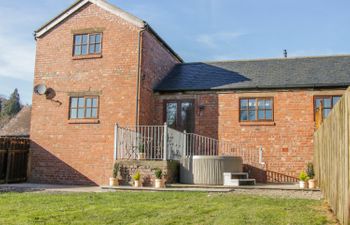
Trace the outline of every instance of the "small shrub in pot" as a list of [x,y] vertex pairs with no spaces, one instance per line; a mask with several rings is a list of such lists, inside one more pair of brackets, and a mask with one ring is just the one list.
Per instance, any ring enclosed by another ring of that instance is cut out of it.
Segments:
[[306,172],[309,179],[308,182],[308,186],[310,189],[314,189],[316,186],[315,182],[316,184],[316,182],[314,178],[315,176],[314,167],[312,163],[308,163],[307,165],[307,169]]
[[302,171],[299,176],[299,181],[300,179],[299,183],[299,187],[302,189],[306,188],[305,187],[305,183],[308,179],[308,177],[306,173],[304,172],[306,171]]
[[163,171],[161,169],[157,168],[154,173],[156,178],[155,181],[155,188],[161,188],[162,184]]
[[132,176],[134,180],[134,186],[137,187],[141,187],[141,181],[140,183],[141,175],[139,171],[138,171]]
[[115,163],[113,169],[112,177],[110,178],[109,183],[110,186],[118,186],[119,184],[119,183],[118,179],[120,166],[119,163]]

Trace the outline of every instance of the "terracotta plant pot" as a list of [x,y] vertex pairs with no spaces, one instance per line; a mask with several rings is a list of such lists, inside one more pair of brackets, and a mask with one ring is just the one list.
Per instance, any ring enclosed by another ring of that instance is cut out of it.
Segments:
[[117,178],[112,178],[112,176],[109,180],[109,185],[112,186],[118,186],[119,185],[118,180]]
[[161,188],[162,186],[162,180],[160,179],[155,179],[155,188]]
[[315,189],[316,187],[316,183],[315,179],[310,179],[308,182],[308,188],[311,189]]
[[134,187],[138,188],[141,187],[141,182],[139,180],[135,180],[134,183]]
[[305,189],[305,181],[299,181],[299,185],[300,189]]

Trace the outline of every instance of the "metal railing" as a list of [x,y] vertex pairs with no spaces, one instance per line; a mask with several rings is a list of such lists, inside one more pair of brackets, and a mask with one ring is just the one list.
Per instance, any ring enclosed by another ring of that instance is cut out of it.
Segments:
[[219,140],[191,133],[181,132],[171,128],[165,124],[161,126],[136,126],[120,127],[116,124],[115,131],[115,159],[132,160],[178,160],[183,157],[187,157],[195,155],[202,155],[213,156],[220,155],[237,156],[242,157],[244,164],[257,165],[264,165],[263,160],[263,151],[262,147],[258,148],[254,148],[232,142]]

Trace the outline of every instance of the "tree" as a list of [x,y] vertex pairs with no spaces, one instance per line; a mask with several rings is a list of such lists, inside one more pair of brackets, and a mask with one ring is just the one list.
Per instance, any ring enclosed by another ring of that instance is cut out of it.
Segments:
[[22,106],[20,102],[20,96],[18,92],[17,87],[11,95],[9,99],[4,103],[1,114],[2,114],[3,117],[7,117],[5,116],[11,117],[15,115],[21,110]]

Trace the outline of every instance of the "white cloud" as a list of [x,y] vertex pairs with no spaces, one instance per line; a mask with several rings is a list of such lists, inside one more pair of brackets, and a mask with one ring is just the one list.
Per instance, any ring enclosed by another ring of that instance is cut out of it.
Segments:
[[236,39],[241,37],[242,36],[246,35],[246,33],[240,32],[217,32],[219,33],[206,34],[202,34],[197,36],[196,41],[197,42],[209,48],[220,48],[226,44],[228,44]]

